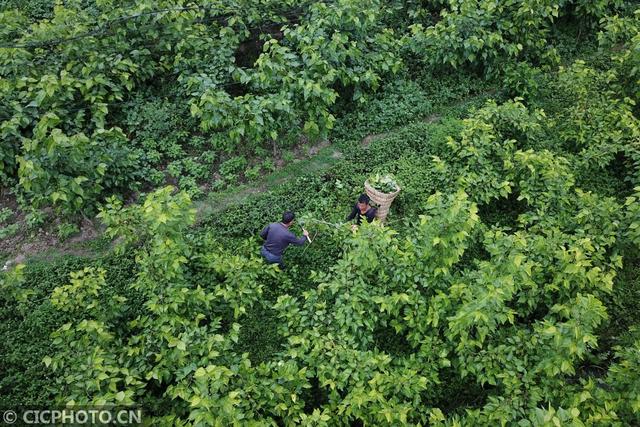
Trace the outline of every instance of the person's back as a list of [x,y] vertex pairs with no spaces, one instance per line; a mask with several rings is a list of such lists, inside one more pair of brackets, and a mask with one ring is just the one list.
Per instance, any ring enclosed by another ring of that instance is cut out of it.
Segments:
[[297,238],[283,223],[271,223],[262,231],[261,236],[266,240],[264,244],[265,249],[275,256],[281,257],[289,244],[303,245],[306,241],[306,237]]
[[293,223],[295,215],[291,212],[284,212],[282,223],[272,223],[265,227],[259,235],[266,241],[261,248],[261,254],[268,263],[277,263],[282,268],[284,268],[282,257],[289,244],[300,245],[304,245],[308,239],[308,232],[303,229],[303,237],[297,238],[289,229]]

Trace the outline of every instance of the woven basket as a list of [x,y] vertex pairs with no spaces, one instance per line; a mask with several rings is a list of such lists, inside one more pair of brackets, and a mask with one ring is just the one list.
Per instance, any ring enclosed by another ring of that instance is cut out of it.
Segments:
[[399,186],[396,191],[392,193],[384,193],[377,190],[370,185],[368,181],[365,181],[365,191],[372,201],[379,205],[377,211],[376,216],[380,221],[384,222],[389,212],[390,207],[393,201],[396,197],[400,191]]

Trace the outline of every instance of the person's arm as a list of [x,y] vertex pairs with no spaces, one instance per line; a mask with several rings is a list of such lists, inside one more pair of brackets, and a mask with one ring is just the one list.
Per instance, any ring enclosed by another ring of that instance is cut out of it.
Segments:
[[260,234],[260,237],[264,240],[266,240],[268,233],[270,225],[267,225],[262,231]]
[[346,217],[346,221],[350,221],[357,217],[358,211],[357,205],[358,204],[354,205],[351,212],[347,218]]
[[377,209],[376,208],[372,208],[367,211],[366,215],[368,223],[371,223],[375,218],[377,213]]
[[288,242],[295,245],[304,245],[308,240],[306,231],[305,229],[305,233],[302,237],[298,238],[297,238],[294,233],[290,232],[288,238]]

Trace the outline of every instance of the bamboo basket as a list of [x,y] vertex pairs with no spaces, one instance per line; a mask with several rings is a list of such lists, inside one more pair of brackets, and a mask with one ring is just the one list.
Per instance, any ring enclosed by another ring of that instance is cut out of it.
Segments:
[[379,205],[377,210],[376,217],[382,222],[384,222],[389,212],[390,207],[393,201],[400,192],[399,186],[396,191],[392,193],[384,193],[377,190],[370,185],[368,181],[365,181],[365,191],[372,201]]

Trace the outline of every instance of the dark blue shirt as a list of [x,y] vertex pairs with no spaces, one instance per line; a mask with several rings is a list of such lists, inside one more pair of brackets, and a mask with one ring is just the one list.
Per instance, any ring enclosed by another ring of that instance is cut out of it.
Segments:
[[375,217],[377,212],[376,208],[369,207],[365,214],[361,214],[360,210],[357,203],[353,206],[352,211],[348,217],[347,216],[347,221],[352,221],[350,220],[356,219],[356,224],[360,225],[363,215],[367,220],[367,222],[371,223]]
[[300,245],[304,245],[307,240],[305,236],[298,238],[285,226],[281,223],[271,223],[263,229],[260,235],[265,241],[264,246],[266,250],[276,256],[280,257],[289,244]]

